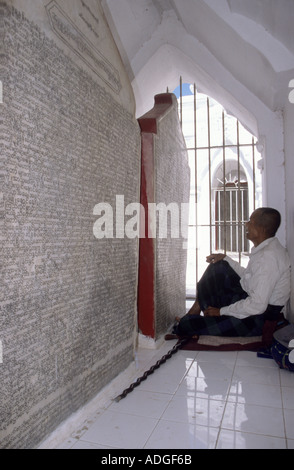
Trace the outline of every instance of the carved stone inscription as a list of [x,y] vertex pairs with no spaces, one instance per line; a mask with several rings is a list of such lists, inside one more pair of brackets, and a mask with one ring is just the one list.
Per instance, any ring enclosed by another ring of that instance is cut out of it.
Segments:
[[[95,73],[109,86],[118,94],[121,89],[121,85],[118,71],[115,68],[103,55],[100,51],[96,49],[71,20],[56,2],[53,0],[46,6],[46,9],[50,19],[51,26],[56,35],[88,65],[94,73]],[[81,14],[84,21],[86,21],[83,15]]]
[[[98,25],[99,25],[99,20],[96,15],[95,15],[91,9],[84,0],[81,0],[81,3],[85,11],[88,15],[87,19],[84,13],[85,12],[81,12],[80,11],[79,16],[84,22],[87,26],[90,31],[95,35],[97,39],[99,39],[99,35],[96,30]],[[94,23],[95,27],[93,27],[91,20],[94,20]]]
[[[0,108],[3,122],[0,175],[0,241],[1,245],[0,288],[1,392],[0,397],[0,446],[7,448],[32,448],[72,413],[90,399],[132,361],[137,269],[137,240],[97,240],[93,235],[93,207],[102,200],[113,204],[116,194],[124,194],[126,205],[138,198],[140,148],[138,127],[134,117],[118,103],[107,88],[100,85],[82,68],[69,57],[33,23],[15,9],[5,7],[3,25],[5,55],[1,57],[1,80],[3,84],[3,103]],[[75,48],[78,44],[78,36],[58,11],[54,24]]]

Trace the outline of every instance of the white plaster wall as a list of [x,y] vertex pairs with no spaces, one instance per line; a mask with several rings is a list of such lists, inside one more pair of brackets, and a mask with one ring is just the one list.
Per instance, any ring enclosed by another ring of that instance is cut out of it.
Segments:
[[286,181],[286,223],[287,235],[286,239],[287,247],[290,256],[292,268],[291,291],[291,297],[288,315],[288,319],[292,322],[294,322],[294,133],[293,129],[294,117],[294,104],[289,102],[285,105],[284,118],[285,152],[285,159]]
[[167,86],[170,92],[178,85],[180,74],[185,82],[195,82],[199,90],[210,95],[218,101],[260,140],[263,148],[263,180],[264,186],[263,203],[277,208],[281,213],[283,222],[278,235],[283,244],[286,240],[284,145],[282,112],[287,96],[287,86],[293,74],[294,58],[292,45],[294,40],[293,29],[294,5],[292,0],[282,0],[278,2],[262,0],[180,0],[169,2],[145,0],[123,0],[119,3],[115,0],[103,0],[102,4],[106,7],[107,18],[111,18],[113,28],[119,40],[118,46],[123,56],[132,84],[136,98],[137,116],[144,114],[151,107],[154,94],[165,92]]
[[160,92],[168,87],[171,92],[179,83],[179,76],[183,76],[183,82],[195,82],[198,89],[214,98],[223,105],[226,110],[236,116],[240,121],[260,142],[263,159],[262,165],[263,193],[263,205],[271,206],[280,211],[282,218],[282,223],[278,233],[278,237],[284,246],[286,241],[285,190],[284,143],[283,126],[283,116],[281,112],[273,112],[258,98],[238,81],[217,61],[211,57],[211,62],[203,49],[203,55],[198,57],[202,59],[203,64],[198,64],[174,46],[163,44],[145,64],[132,82],[137,106],[137,114],[144,114],[147,108],[151,106],[151,97],[155,94]]

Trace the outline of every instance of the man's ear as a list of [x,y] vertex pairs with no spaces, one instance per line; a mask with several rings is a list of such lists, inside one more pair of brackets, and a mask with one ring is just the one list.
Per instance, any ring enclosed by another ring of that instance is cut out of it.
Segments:
[[264,239],[270,238],[269,237],[269,236],[268,232],[265,227],[261,226],[260,228],[261,232],[262,235]]

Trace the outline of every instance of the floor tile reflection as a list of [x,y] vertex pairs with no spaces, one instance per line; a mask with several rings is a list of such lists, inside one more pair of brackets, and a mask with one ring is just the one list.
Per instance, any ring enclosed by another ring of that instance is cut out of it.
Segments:
[[[294,448],[294,374],[279,369],[274,361],[257,357],[256,353],[243,351],[238,352],[190,351],[180,350],[129,394],[118,403],[112,399],[123,391],[121,379],[112,384],[111,395],[103,406],[99,407],[99,395],[96,399],[97,406],[94,413],[77,427],[77,431],[69,433],[54,447],[76,449],[255,449],[281,449]],[[155,351],[140,349],[136,355],[136,366],[131,383],[173,347],[175,342],[164,342],[162,347]]]

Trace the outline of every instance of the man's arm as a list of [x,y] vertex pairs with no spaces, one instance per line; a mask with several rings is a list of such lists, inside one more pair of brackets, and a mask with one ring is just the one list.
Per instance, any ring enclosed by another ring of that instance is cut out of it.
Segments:
[[263,313],[266,309],[271,295],[276,284],[279,274],[277,268],[272,264],[270,260],[265,257],[255,264],[246,273],[244,280],[246,283],[246,290],[248,294],[247,298],[238,301],[226,307],[222,307],[220,311],[220,315],[230,315],[239,318],[245,318],[251,315],[255,315]]
[[233,259],[226,255],[221,253],[213,253],[206,257],[206,261],[209,263],[216,263],[222,260],[223,260],[227,261],[234,271],[241,277],[245,270],[245,268],[241,266],[238,262],[234,261]]

